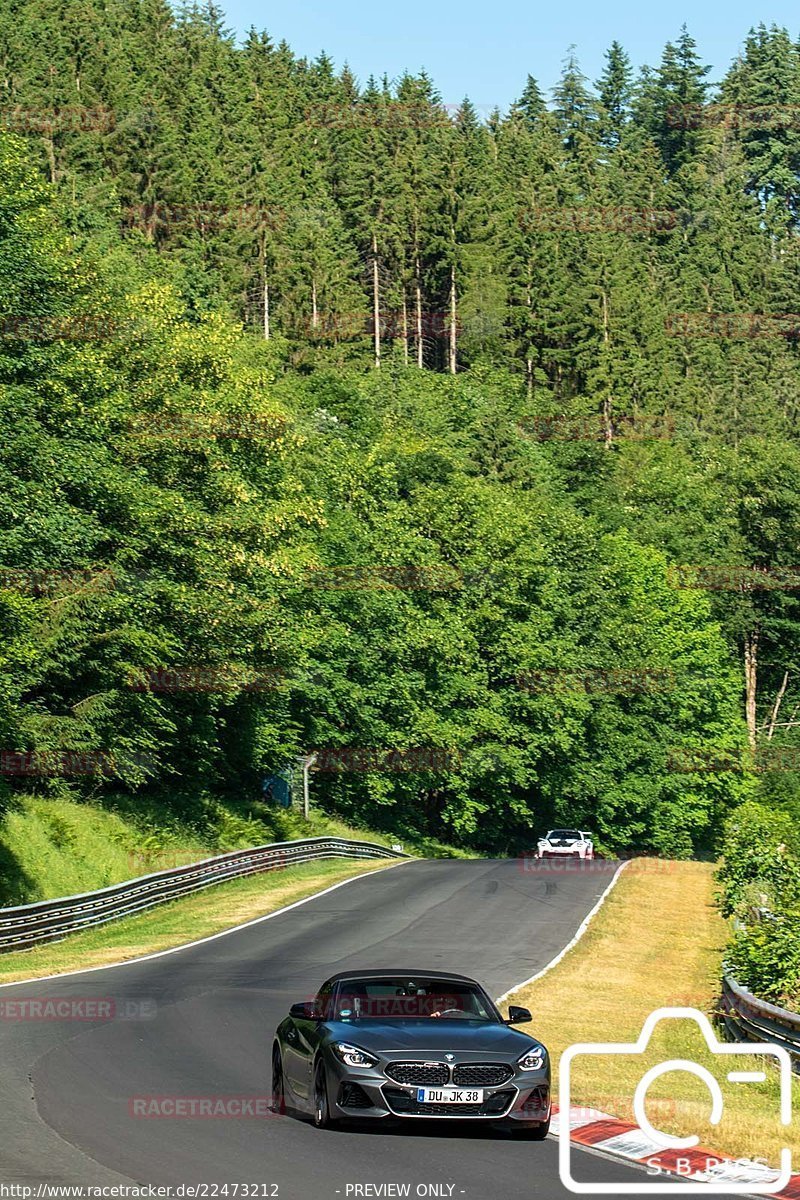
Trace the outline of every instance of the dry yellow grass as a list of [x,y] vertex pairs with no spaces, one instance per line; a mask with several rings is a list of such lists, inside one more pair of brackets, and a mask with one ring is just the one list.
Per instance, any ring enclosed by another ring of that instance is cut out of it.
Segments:
[[336,859],[306,864],[218,885],[200,893],[159,907],[141,915],[76,935],[58,943],[0,956],[0,983],[29,980],[47,975],[108,965],[173,947],[225,930],[276,910],[355,875],[399,865],[395,862]]
[[[521,989],[509,999],[530,1008],[534,1015],[533,1030],[551,1050],[554,1066],[567,1046],[581,1042],[635,1042],[648,1015],[663,1006],[691,1007],[711,1015],[717,1007],[722,956],[729,929],[713,906],[713,867],[703,863],[653,864],[652,860],[635,860],[625,871],[582,939],[561,963],[539,981]],[[708,1123],[710,1098],[704,1083],[685,1073],[665,1075],[651,1087],[647,1115],[655,1127],[676,1135],[699,1134],[701,1145],[737,1157],[761,1158],[777,1166],[780,1148],[790,1143],[800,1150],[797,1121],[788,1130],[778,1124],[778,1074],[768,1068],[766,1083],[728,1084],[725,1070],[747,1068],[747,1062],[738,1060],[723,1069],[705,1047],[696,1024],[672,1021],[658,1027],[647,1056],[574,1060],[571,1103],[596,1108],[633,1122],[632,1101],[637,1082],[650,1066],[674,1058],[689,1059],[709,1068],[721,1083],[726,1101],[726,1115],[716,1128]],[[794,1084],[795,1113],[800,1112],[800,1081]]]

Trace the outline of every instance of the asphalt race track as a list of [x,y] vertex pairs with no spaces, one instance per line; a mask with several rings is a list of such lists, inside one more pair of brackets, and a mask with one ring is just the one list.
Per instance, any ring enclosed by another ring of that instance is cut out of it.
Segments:
[[[133,1115],[132,1097],[263,1097],[269,1093],[271,1035],[292,1001],[308,998],[327,975],[350,966],[455,970],[476,976],[496,996],[533,974],[568,943],[611,879],[614,863],[583,873],[558,872],[513,861],[413,861],[361,878],[282,914],[175,953],[57,980],[0,988],[0,1184],[240,1183],[276,1185],[260,1193],[284,1200],[323,1200],[394,1193],[380,1190],[353,1191],[354,1185],[410,1184],[413,1197],[419,1185],[439,1185],[426,1194],[473,1200],[506,1200],[569,1196],[558,1180],[556,1141],[524,1142],[473,1124],[431,1126],[418,1121],[396,1130],[377,1128],[322,1132],[293,1117],[205,1119],[145,1118]],[[9,1000],[49,998],[113,1001],[115,1015],[104,1020],[20,1020],[2,1016]],[[582,1152],[580,1178],[645,1183],[643,1172]]]

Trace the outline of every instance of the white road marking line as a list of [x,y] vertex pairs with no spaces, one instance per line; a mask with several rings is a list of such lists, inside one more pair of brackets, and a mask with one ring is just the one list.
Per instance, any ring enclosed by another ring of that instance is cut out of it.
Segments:
[[581,924],[571,941],[546,966],[524,981],[517,983],[496,999],[496,1003],[501,1003],[518,990],[538,980],[560,963],[566,955],[578,942],[582,937],[592,919],[596,915],[615,886],[622,872],[628,865],[630,860],[624,860],[617,869],[612,879],[594,906]]
[[0,988],[21,987],[35,983],[56,979],[60,979],[117,968],[165,957],[218,939],[251,927],[277,917],[348,884],[418,860],[414,859],[407,859],[391,863],[379,871],[370,871],[351,877],[272,912],[209,936],[160,951],[115,963],[58,973],[0,984]]

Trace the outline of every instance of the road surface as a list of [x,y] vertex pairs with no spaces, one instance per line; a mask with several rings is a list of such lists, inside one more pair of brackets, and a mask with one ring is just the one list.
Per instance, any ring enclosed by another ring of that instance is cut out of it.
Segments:
[[[496,997],[545,966],[572,937],[610,881],[615,863],[584,873],[549,872],[528,861],[411,861],[358,879],[273,917],[174,953],[57,980],[0,988],[0,1171],[0,1183],[103,1184],[260,1183],[259,1196],[275,1195],[281,1200],[344,1200],[348,1197],[404,1194],[379,1185],[410,1185],[409,1194],[469,1200],[527,1200],[568,1196],[557,1176],[557,1144],[519,1141],[480,1127],[426,1126],[321,1132],[293,1117],[202,1119],[134,1116],[134,1097],[265,1097],[269,1092],[271,1035],[292,1001],[309,997],[327,975],[351,966],[436,968],[475,975]],[[646,1183],[640,1170],[580,1151],[581,1178]],[[8,1001],[68,999],[69,1019],[15,1019]],[[92,1015],[89,1001],[105,1005],[106,1019],[76,1020],[75,1015]]]

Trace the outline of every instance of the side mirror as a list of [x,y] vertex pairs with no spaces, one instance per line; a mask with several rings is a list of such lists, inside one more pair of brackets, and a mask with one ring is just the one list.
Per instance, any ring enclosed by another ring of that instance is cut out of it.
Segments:
[[317,1015],[314,1003],[304,1002],[299,1002],[291,1005],[289,1012],[289,1016],[294,1019],[308,1020],[315,1019]]
[[532,1021],[532,1014],[527,1008],[511,1005],[509,1007],[509,1017],[504,1023],[510,1025],[520,1023],[526,1023]]

